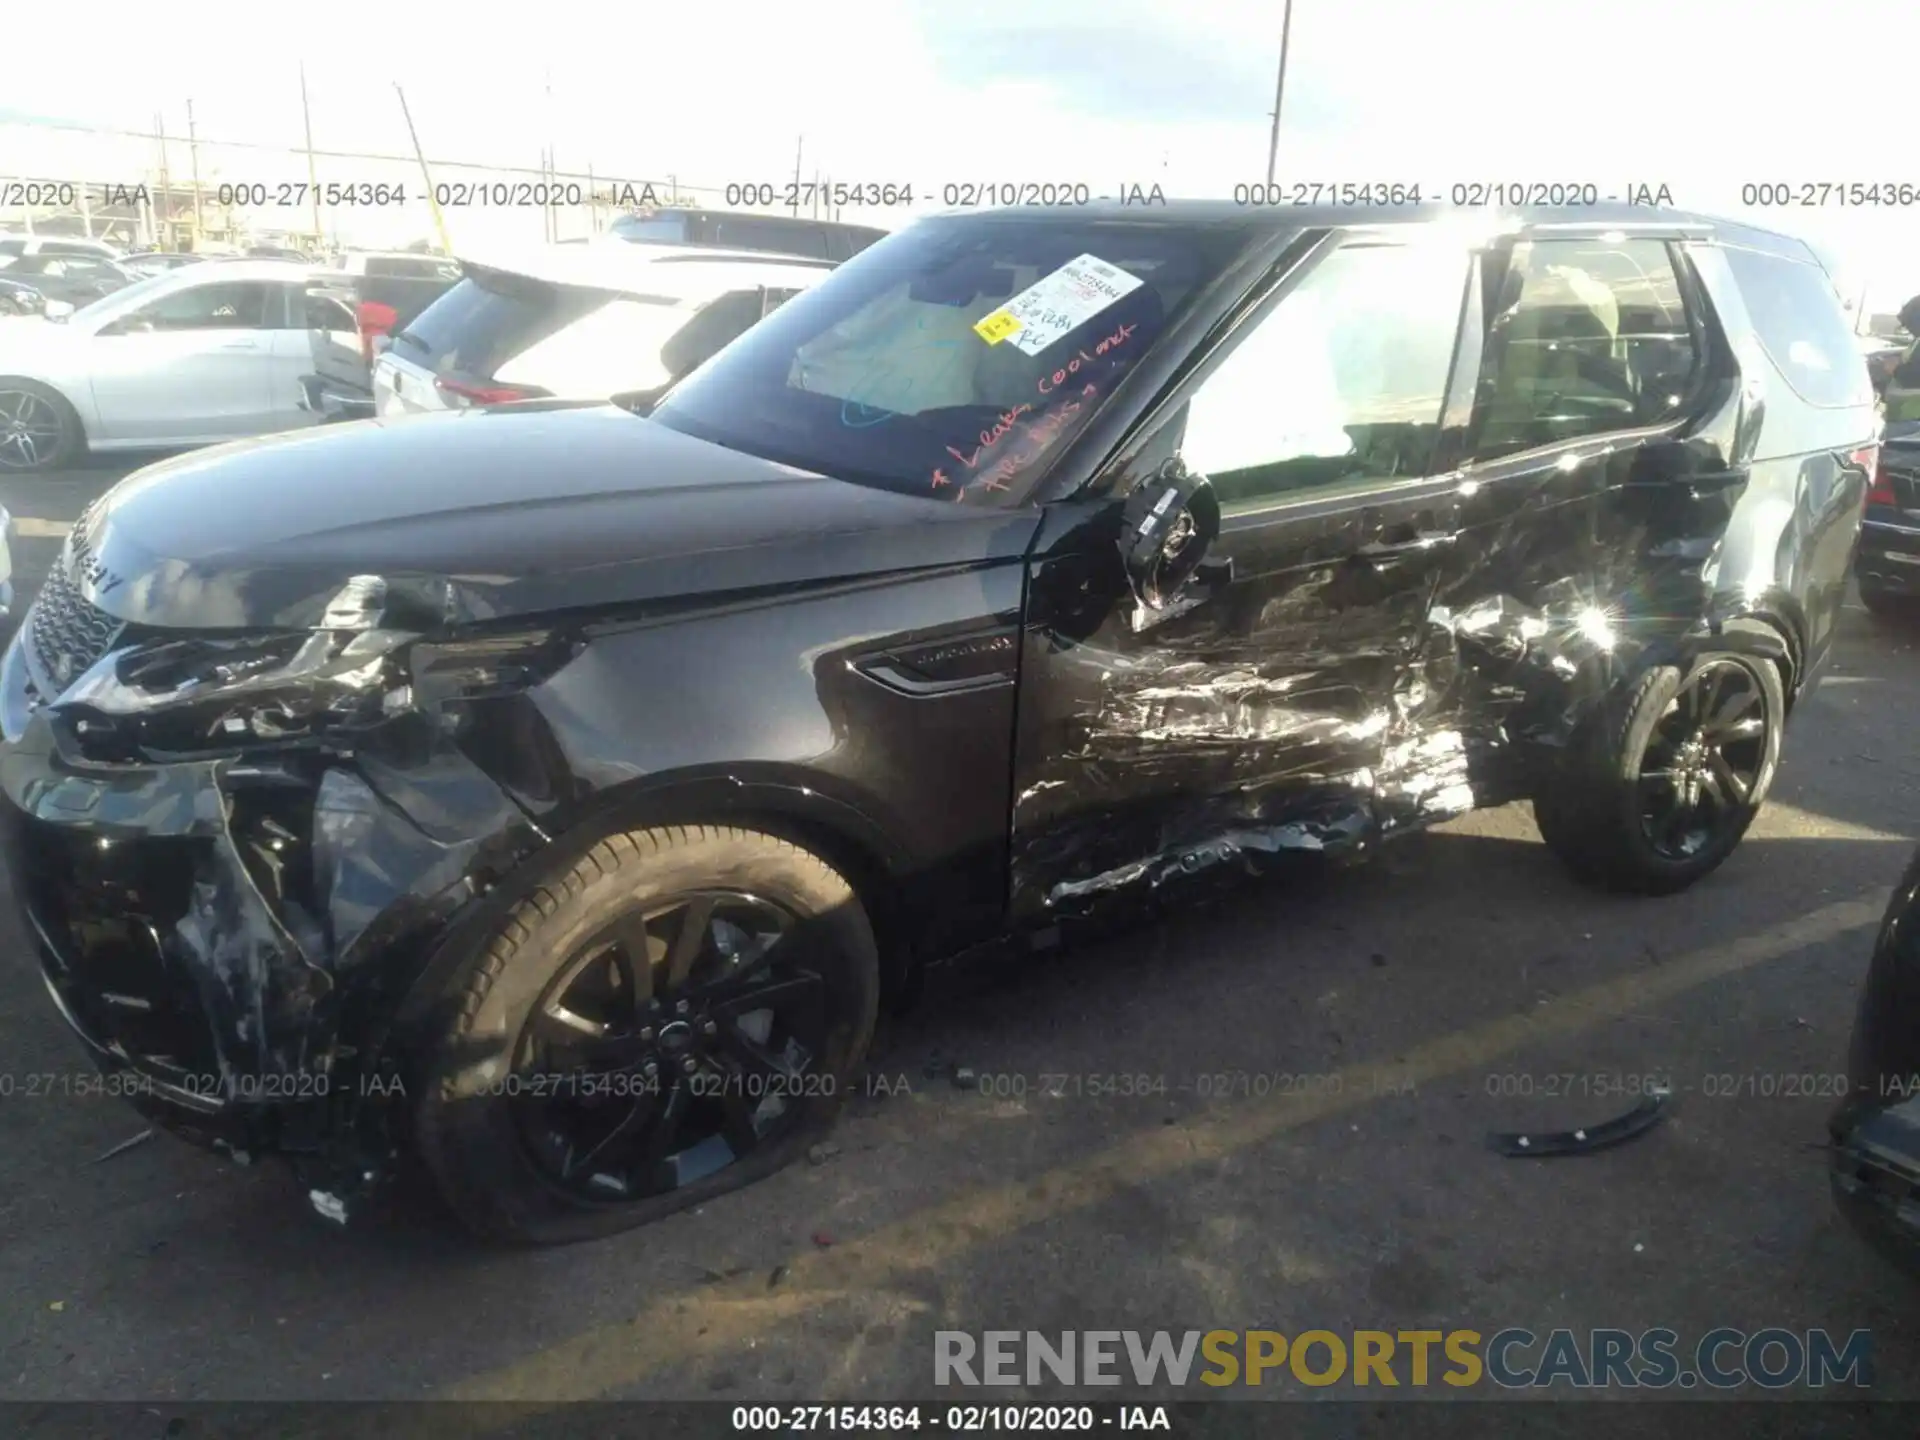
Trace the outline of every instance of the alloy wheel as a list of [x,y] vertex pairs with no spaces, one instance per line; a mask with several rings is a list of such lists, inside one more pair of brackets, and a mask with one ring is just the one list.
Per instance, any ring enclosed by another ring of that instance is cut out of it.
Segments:
[[1695,673],[1656,722],[1641,761],[1637,787],[1642,833],[1655,852],[1665,859],[1681,863],[1705,851],[1739,826],[1760,782],[1767,755],[1768,727],[1775,718],[1768,714],[1767,697],[1757,677],[1739,660],[1722,659],[1710,662]]
[[58,449],[64,429],[61,417],[52,404],[42,397],[26,391],[0,389],[0,469],[33,470]]
[[664,898],[623,915],[586,940],[562,965],[521,1031],[506,1089],[522,1137],[544,1179],[581,1199],[609,1203],[638,1200],[686,1187],[782,1138],[800,1121],[809,1098],[831,1094],[832,1079],[815,1068],[827,1045],[829,993],[825,980],[806,960],[804,930],[790,911],[768,899],[732,890],[705,890]]

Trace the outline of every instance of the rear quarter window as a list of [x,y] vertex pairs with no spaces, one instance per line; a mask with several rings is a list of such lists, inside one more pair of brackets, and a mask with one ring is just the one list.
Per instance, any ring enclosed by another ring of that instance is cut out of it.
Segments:
[[1724,251],[1764,352],[1798,397],[1809,404],[1823,409],[1873,404],[1872,383],[1832,279],[1819,264],[1728,246]]

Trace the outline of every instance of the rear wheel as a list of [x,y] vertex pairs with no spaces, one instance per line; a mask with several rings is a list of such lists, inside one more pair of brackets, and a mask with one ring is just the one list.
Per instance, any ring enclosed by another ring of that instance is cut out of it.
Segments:
[[84,436],[79,416],[64,397],[49,387],[31,380],[0,377],[0,471],[29,472],[56,469],[76,457],[84,447]]
[[816,856],[775,836],[728,827],[677,827],[610,835],[560,879],[519,904],[456,982],[457,1015],[435,1049],[417,1118],[421,1155],[447,1203],[475,1232],[523,1242],[557,1244],[634,1227],[769,1174],[795,1158],[831,1122],[871,1039],[878,1009],[879,962],[871,925],[846,881]]
[[1565,757],[1564,768],[1533,802],[1543,839],[1579,879],[1605,888],[1661,895],[1684,889],[1715,869],[1734,851],[1763,802],[1777,766],[1785,706],[1779,671],[1769,662],[1723,652],[1698,656],[1686,669],[1664,665],[1650,670],[1591,721]]

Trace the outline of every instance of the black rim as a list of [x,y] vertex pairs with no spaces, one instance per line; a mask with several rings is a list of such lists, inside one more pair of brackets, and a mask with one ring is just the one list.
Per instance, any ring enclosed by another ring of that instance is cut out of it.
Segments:
[[1720,660],[1702,667],[1673,699],[1654,727],[1642,759],[1638,785],[1642,832],[1656,853],[1669,860],[1685,861],[1704,852],[1723,839],[1750,808],[1765,760],[1769,720],[1766,697],[1757,677],[1739,661]]
[[791,1132],[811,1097],[830,1093],[831,1080],[819,1072],[828,1033],[829,987],[807,958],[796,916],[778,904],[742,891],[705,890],[664,898],[619,917],[578,947],[562,966],[521,1032],[507,1089],[523,1137],[540,1170],[551,1182],[586,1200],[618,1203],[674,1191],[705,1178]]

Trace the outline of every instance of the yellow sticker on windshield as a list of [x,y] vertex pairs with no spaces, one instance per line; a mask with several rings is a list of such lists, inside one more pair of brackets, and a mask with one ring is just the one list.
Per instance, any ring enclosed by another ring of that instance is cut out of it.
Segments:
[[974,330],[990,345],[999,343],[1023,329],[1022,322],[1003,308],[984,317],[973,326]]

